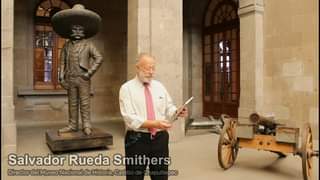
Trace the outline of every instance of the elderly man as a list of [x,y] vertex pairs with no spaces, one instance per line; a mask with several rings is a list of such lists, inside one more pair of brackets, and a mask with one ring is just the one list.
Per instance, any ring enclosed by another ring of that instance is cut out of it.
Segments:
[[[168,166],[170,163],[168,148],[168,144],[169,136],[167,131],[171,126],[169,119],[177,112],[177,108],[173,103],[171,98],[166,89],[159,81],[153,80],[155,69],[155,58],[147,54],[143,53],[139,55],[136,65],[136,77],[121,86],[119,98],[121,113],[124,119],[126,127],[125,146],[125,154],[127,159],[134,158],[142,160],[135,163],[129,163],[133,161],[127,161],[126,166],[127,180],[140,180],[144,179],[144,174],[147,166],[149,166],[150,174],[152,180],[164,180],[168,179]],[[186,108],[178,115],[181,117],[187,117],[187,110]]]

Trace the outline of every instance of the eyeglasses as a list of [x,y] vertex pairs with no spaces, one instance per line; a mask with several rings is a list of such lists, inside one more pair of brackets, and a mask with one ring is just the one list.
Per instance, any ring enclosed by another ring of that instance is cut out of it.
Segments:
[[144,67],[140,68],[143,72],[147,73],[154,72],[155,71],[155,67],[153,66],[151,67]]

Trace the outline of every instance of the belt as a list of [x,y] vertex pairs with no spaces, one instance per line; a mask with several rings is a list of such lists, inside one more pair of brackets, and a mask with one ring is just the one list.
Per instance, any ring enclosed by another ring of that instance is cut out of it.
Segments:
[[[127,133],[130,134],[140,134],[144,136],[151,136],[151,133],[150,132],[146,132],[138,131],[128,130]],[[156,135],[159,134],[159,135],[168,132],[165,130],[159,130],[161,131],[157,131],[156,134]]]
[[136,143],[139,140],[148,141],[152,141],[156,139],[157,137],[162,135],[166,133],[169,133],[165,130],[157,131],[156,135],[152,136],[153,135],[149,132],[145,132],[135,131],[130,130],[126,132],[126,137],[127,141],[125,145],[127,147],[131,146],[131,145]]
[[68,77],[81,77],[81,74],[68,74]]

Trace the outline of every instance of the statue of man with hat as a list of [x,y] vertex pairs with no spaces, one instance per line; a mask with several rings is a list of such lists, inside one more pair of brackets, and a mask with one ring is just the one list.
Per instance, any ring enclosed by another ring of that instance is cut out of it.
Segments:
[[[72,7],[74,8],[60,11],[52,16],[52,25],[55,32],[64,38],[70,39],[63,46],[60,56],[59,81],[63,88],[67,89],[68,95],[69,121],[68,126],[58,130],[59,133],[63,133],[83,130],[85,135],[90,135],[92,132],[92,128],[90,118],[90,79],[101,65],[102,61],[102,56],[93,44],[89,41],[87,39],[94,36],[98,31],[101,20],[100,16],[94,12],[84,8],[82,4],[77,4]],[[82,127],[80,127],[79,115],[79,110],[81,115]]]

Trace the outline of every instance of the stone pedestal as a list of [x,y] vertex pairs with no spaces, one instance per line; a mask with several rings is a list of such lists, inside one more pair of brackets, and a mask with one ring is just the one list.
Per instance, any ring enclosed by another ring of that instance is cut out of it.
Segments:
[[113,136],[110,134],[100,129],[94,128],[92,130],[92,134],[87,136],[82,131],[63,133],[58,133],[58,129],[48,130],[46,132],[46,142],[50,149],[53,153],[60,152],[76,150],[80,150],[106,147],[113,144]]

